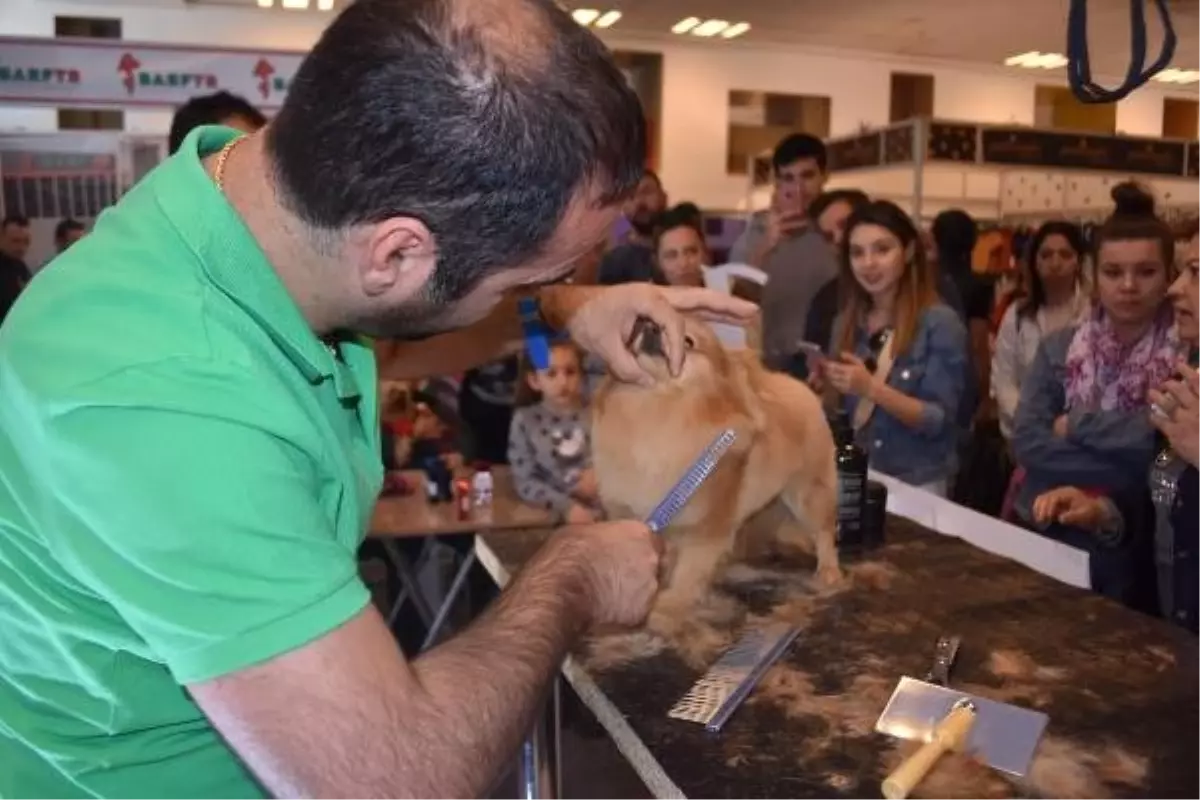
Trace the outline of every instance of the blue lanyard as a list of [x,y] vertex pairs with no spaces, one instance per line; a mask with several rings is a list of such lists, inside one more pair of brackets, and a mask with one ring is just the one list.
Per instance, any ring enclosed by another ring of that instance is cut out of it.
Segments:
[[550,360],[550,340],[553,334],[542,318],[538,301],[535,297],[526,296],[518,299],[518,310],[526,349],[531,365],[535,371],[542,371],[549,368]]

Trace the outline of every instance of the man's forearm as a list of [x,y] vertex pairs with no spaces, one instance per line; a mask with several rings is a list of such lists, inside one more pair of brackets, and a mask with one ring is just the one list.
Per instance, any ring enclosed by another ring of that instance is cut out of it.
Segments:
[[423,696],[428,699],[430,719],[416,720],[410,731],[429,749],[418,776],[423,785],[406,788],[419,796],[478,796],[487,791],[530,727],[545,692],[570,647],[586,626],[585,568],[569,544],[553,541],[520,573],[491,609],[464,633],[412,663]]
[[[517,295],[512,295],[505,298],[487,317],[470,327],[418,341],[389,340],[376,342],[376,352],[381,380],[414,380],[438,375],[455,374],[519,353],[524,345],[517,305]],[[576,310],[597,291],[602,291],[602,287],[583,287],[557,284],[543,287],[538,292],[543,317],[549,326],[557,330],[564,329]]]
[[489,316],[472,326],[419,341],[381,340],[375,346],[380,378],[386,380],[414,380],[439,375],[456,374],[518,353],[523,345],[515,299],[506,298]]
[[571,644],[590,622],[588,570],[569,533],[557,533],[485,615],[467,631],[409,664],[377,611],[371,607],[318,640],[270,660],[218,678],[188,686],[189,691],[231,747],[275,796],[336,797],[472,797],[484,795],[532,722],[543,693]]

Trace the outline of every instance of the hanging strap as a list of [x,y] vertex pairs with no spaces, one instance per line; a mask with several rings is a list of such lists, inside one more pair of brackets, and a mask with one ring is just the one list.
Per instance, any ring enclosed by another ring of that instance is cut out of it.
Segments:
[[1144,85],[1156,74],[1168,67],[1175,53],[1177,41],[1166,0],[1152,0],[1158,11],[1164,32],[1162,45],[1158,56],[1148,68],[1144,66],[1147,54],[1147,38],[1145,14],[1146,0],[1130,0],[1131,30],[1131,57],[1124,81],[1113,89],[1107,89],[1094,82],[1091,75],[1087,23],[1087,0],[1070,0],[1067,28],[1067,68],[1069,85],[1080,102],[1095,104],[1116,102]]
[[[893,344],[895,339],[894,332],[887,334],[885,343],[878,356],[876,369],[872,376],[872,382],[885,385],[894,362]],[[852,422],[854,431],[857,432],[867,425],[876,407],[874,402],[862,396],[856,405]]]

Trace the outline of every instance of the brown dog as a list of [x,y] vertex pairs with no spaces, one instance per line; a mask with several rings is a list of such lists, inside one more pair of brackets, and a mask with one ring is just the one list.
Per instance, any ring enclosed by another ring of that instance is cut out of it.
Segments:
[[810,544],[791,540],[806,533],[815,544],[818,580],[830,586],[840,579],[835,538],[836,508],[836,471],[833,439],[819,399],[805,384],[782,374],[768,372],[751,352],[725,350],[705,321],[688,318],[685,329],[688,352],[681,375],[672,378],[662,351],[661,332],[650,326],[641,326],[630,343],[641,365],[658,380],[651,388],[608,379],[597,391],[593,409],[594,464],[602,502],[612,518],[645,518],[707,445],[725,428],[734,428],[738,439],[706,482],[667,530],[669,576],[649,622],[658,629],[686,616],[707,589],[718,566],[731,551],[746,520],[779,501],[798,525],[775,526],[772,535],[786,544]]

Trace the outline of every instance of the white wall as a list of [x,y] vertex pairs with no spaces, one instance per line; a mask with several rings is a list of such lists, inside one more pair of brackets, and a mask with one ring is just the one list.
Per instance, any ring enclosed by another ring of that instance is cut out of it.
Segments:
[[[660,148],[662,177],[673,198],[692,200],[707,208],[735,208],[746,197],[746,179],[725,174],[728,91],[737,89],[831,96],[831,134],[840,135],[887,123],[891,71],[924,72],[935,76],[934,115],[947,120],[1032,124],[1035,86],[1064,81],[1062,71],[1033,74],[986,66],[910,60],[867,54],[766,47],[748,42],[681,43],[678,39],[636,40],[613,35],[608,42],[615,48],[663,53],[663,101]],[[52,36],[55,14],[121,16],[127,40],[251,46],[304,50],[311,46],[330,17],[318,12],[264,12],[254,8],[188,7],[180,0],[125,0],[0,0],[0,32],[7,34]],[[1118,104],[1117,129],[1130,134],[1159,136],[1164,90],[1151,85]],[[54,111],[0,107],[0,129],[54,130]],[[139,133],[165,133],[171,116],[166,110],[128,112],[127,129]],[[1175,93],[1195,99],[1195,90]]]

